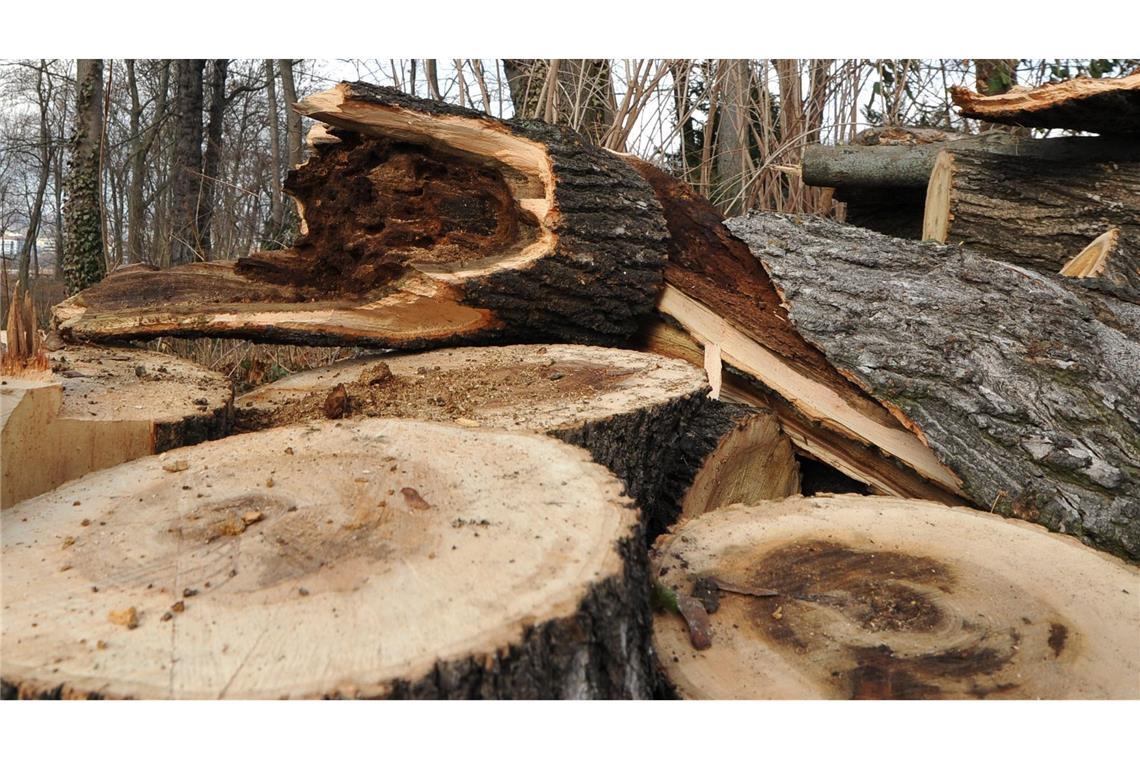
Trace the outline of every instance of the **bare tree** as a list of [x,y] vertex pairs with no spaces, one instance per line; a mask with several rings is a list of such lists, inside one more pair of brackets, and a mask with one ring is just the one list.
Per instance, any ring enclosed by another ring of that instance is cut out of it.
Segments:
[[277,61],[282,83],[282,92],[285,106],[286,126],[289,167],[295,166],[303,162],[301,123],[301,115],[296,111],[297,96],[294,81],[294,63],[292,59],[285,59]]
[[184,59],[175,62],[176,80],[176,102],[175,107],[177,126],[174,149],[175,166],[172,189],[172,205],[174,216],[171,256],[172,263],[183,263],[198,258],[202,237],[200,220],[202,191],[203,155],[202,147],[203,135],[202,113],[203,107],[203,84],[205,61],[200,59]]

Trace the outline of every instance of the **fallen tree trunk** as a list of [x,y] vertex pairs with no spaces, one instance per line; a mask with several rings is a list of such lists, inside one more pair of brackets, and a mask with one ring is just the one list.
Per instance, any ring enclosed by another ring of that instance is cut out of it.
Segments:
[[838,200],[850,201],[855,197],[854,191],[908,188],[925,191],[938,154],[944,150],[969,151],[1046,160],[1095,162],[1140,160],[1140,145],[1132,138],[1080,137],[1028,138],[1001,132],[989,132],[975,136],[948,133],[946,140],[902,145],[810,145],[805,148],[802,165],[802,180],[809,185],[836,188]]
[[536,122],[504,122],[476,112],[407,96],[395,90],[356,82],[314,95],[298,105],[305,114],[330,126],[311,141],[314,155],[291,173],[285,187],[298,202],[304,233],[293,250],[257,253],[236,261],[193,264],[162,271],[128,266],[55,308],[55,320],[64,339],[106,341],[173,335],[192,337],[240,337],[266,341],[410,348],[515,337],[552,337],[575,342],[616,343],[635,331],[638,317],[650,310],[661,283],[663,220],[649,188],[619,157],[593,147],[569,130]]
[[959,248],[897,240],[820,219],[758,214],[729,221],[729,227],[751,245],[779,288],[798,332],[823,350],[836,367],[890,407],[961,479],[961,490],[978,506],[1035,521],[1134,560],[1140,555],[1140,305],[1105,297],[1057,275],[1041,275]]
[[[734,236],[717,210],[683,184],[645,162],[630,160],[652,185],[670,226],[669,262],[665,270],[666,286],[658,303],[658,311],[679,326],[706,354],[714,353],[718,361],[758,383],[786,402],[773,407],[786,433],[806,441],[813,455],[863,482],[886,488],[901,487],[905,496],[919,495],[906,485],[917,477],[897,477],[896,461],[930,483],[921,487],[921,495],[961,503],[956,476],[937,460],[935,454],[883,406],[834,369],[821,352],[802,338],[786,319],[779,296],[766,272],[741,240]],[[649,341],[649,347],[662,343],[661,352],[670,353],[669,341]],[[683,348],[675,355],[690,359]]]
[[46,354],[50,370],[3,376],[0,384],[0,409],[3,419],[0,446],[3,452],[0,506],[5,508],[88,473],[140,457],[227,435],[232,423],[232,386],[223,376],[178,357],[146,351],[71,347]]
[[464,348],[352,360],[297,374],[254,390],[236,400],[239,429],[250,430],[327,417],[391,416],[457,423],[464,426],[540,432],[583,447],[621,478],[628,492],[644,510],[650,538],[662,532],[682,514],[699,514],[728,504],[799,493],[798,469],[790,445],[770,413],[710,399],[704,373],[686,363],[632,351],[569,345],[525,345],[508,347]]
[[981,253],[1049,273],[1056,273],[1093,241],[1113,228],[1119,230],[1113,245],[1114,255],[1133,262],[1128,280],[1140,285],[1140,193],[1140,162],[1083,163],[1050,161],[967,152],[941,152],[929,179],[923,227],[923,239],[964,244]]
[[654,614],[654,643],[665,674],[681,697],[712,699],[1135,699],[1140,697],[1140,655],[1135,644],[1140,624],[1140,573],[1119,560],[1024,522],[935,503],[882,497],[836,496],[788,499],[722,510],[688,522],[658,541],[651,559],[651,572],[664,596],[701,598],[706,603],[708,647],[697,657],[684,619],[667,609]]
[[1046,129],[1060,128],[1106,134],[1134,134],[1140,132],[1140,72],[1125,77],[1096,79],[1078,78],[1027,90],[1018,90],[990,96],[978,94],[964,87],[951,87],[951,95],[962,116],[991,122]]
[[400,420],[369,420],[350,424],[320,423],[238,436],[123,465],[21,504],[4,517],[3,689],[7,697],[261,698],[370,697],[463,698],[639,698],[652,694],[646,552],[638,519],[616,478],[579,450],[546,437]]

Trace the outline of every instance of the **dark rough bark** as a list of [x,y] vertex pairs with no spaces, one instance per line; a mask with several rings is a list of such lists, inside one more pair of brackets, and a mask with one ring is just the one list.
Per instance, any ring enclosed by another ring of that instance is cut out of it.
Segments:
[[1132,560],[1140,557],[1140,310],[1136,304],[1104,297],[1058,276],[1041,275],[985,257],[969,249],[901,241],[822,220],[758,213],[728,222],[765,264],[790,307],[791,318],[799,332],[824,351],[831,362],[887,404],[897,408],[924,435],[941,459],[963,479],[963,489],[977,504],[1040,523]]
[[76,130],[72,142],[72,156],[68,167],[64,246],[61,264],[68,291],[74,293],[101,281],[106,271],[103,243],[103,223],[101,187],[101,150],[103,131],[102,115],[103,99],[103,64],[101,60],[81,59],[77,64]]
[[1079,78],[1042,86],[1033,90],[981,96],[963,87],[951,87],[953,100],[963,116],[991,122],[1028,127],[1069,129],[1104,134],[1135,134],[1140,132],[1140,72],[1125,77],[1110,79]]
[[1097,237],[1113,228],[1120,228],[1119,253],[1140,262],[1140,162],[1087,163],[1072,161],[1054,161],[953,151],[948,188],[949,206],[946,210],[927,208],[926,228],[930,227],[932,215],[950,214],[946,242],[963,244],[988,256],[1054,274]]
[[176,122],[175,161],[171,203],[174,215],[171,254],[171,263],[185,263],[197,259],[201,241],[200,208],[203,161],[202,147],[203,135],[202,113],[203,107],[203,76],[205,61],[201,59],[176,60]]
[[[341,117],[313,114],[336,124],[346,143],[321,146],[316,156],[291,176],[289,183],[305,206],[310,231],[292,251],[253,254],[232,266],[187,267],[161,272],[137,270],[120,274],[65,307],[78,306],[83,312],[60,327],[66,339],[117,340],[163,335],[244,337],[270,341],[413,348],[515,338],[553,338],[572,342],[614,344],[635,332],[639,318],[653,308],[661,283],[667,232],[661,210],[647,184],[619,157],[592,147],[570,130],[538,122],[503,122],[469,110],[414,98],[391,89],[359,83],[341,86],[354,108],[405,109],[435,116],[462,117],[544,146],[553,169],[554,244],[551,251],[521,267],[496,267],[438,288],[435,295],[421,296],[425,309],[398,317],[413,328],[393,331],[361,325],[362,321],[383,322],[385,310],[357,310],[401,290],[404,274],[431,280],[412,270],[426,238],[429,257],[440,240],[455,249],[448,231],[439,232],[438,207],[415,207],[411,216],[423,229],[415,229],[413,242],[370,242],[375,230],[397,222],[386,215],[368,221],[375,196],[354,197],[355,188],[371,184],[367,176],[336,176],[336,170],[360,141],[345,131],[353,126]],[[496,187],[505,186],[509,173],[484,157],[458,156],[440,147],[440,172],[460,172],[469,160]],[[447,207],[459,226],[459,249],[475,238],[500,244],[480,231],[465,205],[448,201]],[[464,314],[417,331],[415,320],[441,302]],[[422,188],[428,181],[413,174],[396,179],[400,203],[429,203],[404,190],[408,181]],[[436,147],[412,145],[390,139],[398,159],[427,154],[431,160]],[[298,324],[290,313],[311,312],[316,303],[333,309],[335,315]],[[344,191],[336,202],[319,194],[337,180]],[[477,257],[496,252],[473,247],[461,255]],[[248,317],[254,312],[274,314],[254,325]],[[511,246],[527,242],[524,224]],[[468,188],[466,174],[452,194]],[[352,327],[336,321],[351,312]]]

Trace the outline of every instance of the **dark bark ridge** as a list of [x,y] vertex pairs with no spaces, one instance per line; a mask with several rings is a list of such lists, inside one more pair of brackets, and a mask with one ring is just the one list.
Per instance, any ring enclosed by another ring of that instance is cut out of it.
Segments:
[[964,491],[981,507],[1035,521],[1135,561],[1140,555],[1140,318],[1136,304],[1108,297],[1057,276],[1043,275],[985,257],[968,249],[898,240],[827,221],[773,214],[757,214],[728,222],[733,231],[746,240],[780,287],[797,330],[826,353],[831,362],[918,428],[940,458],[962,478]]

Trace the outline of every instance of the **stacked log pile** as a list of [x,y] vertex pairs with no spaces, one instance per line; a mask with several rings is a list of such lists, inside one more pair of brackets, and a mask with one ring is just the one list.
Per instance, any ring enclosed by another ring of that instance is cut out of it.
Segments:
[[[593,148],[570,130],[534,122],[508,122],[358,82],[340,85],[299,105],[314,120],[309,157],[286,181],[304,220],[294,249],[165,270],[127,267],[56,307],[54,330],[69,344],[52,365],[5,375],[14,389],[30,371],[54,372],[65,402],[39,415],[5,411],[5,489],[11,451],[35,461],[64,422],[69,392],[118,425],[129,415],[107,400],[124,380],[91,366],[139,367],[189,388],[189,369],[163,372],[122,342],[168,335],[360,346],[387,351],[263,385],[232,403],[224,394],[195,409],[225,424],[199,437],[151,434],[166,443],[111,460],[94,454],[121,445],[85,438],[91,466],[4,502],[4,697],[278,698],[332,696],[450,698],[836,697],[840,698],[1139,697],[1136,597],[1140,583],[1140,304],[1129,264],[1139,226],[1128,140],[1100,137],[1028,142],[1010,136],[897,145],[859,146],[830,162],[831,186],[947,199],[943,243],[919,242],[824,220],[758,213],[729,221],[682,183],[641,160]],[[1021,171],[1030,192],[986,193]],[[849,495],[814,497],[818,472]],[[1041,206],[1081,214],[1084,226],[1065,225]],[[36,331],[16,327],[16,341],[38,351]],[[150,431],[172,428],[150,412]]]

